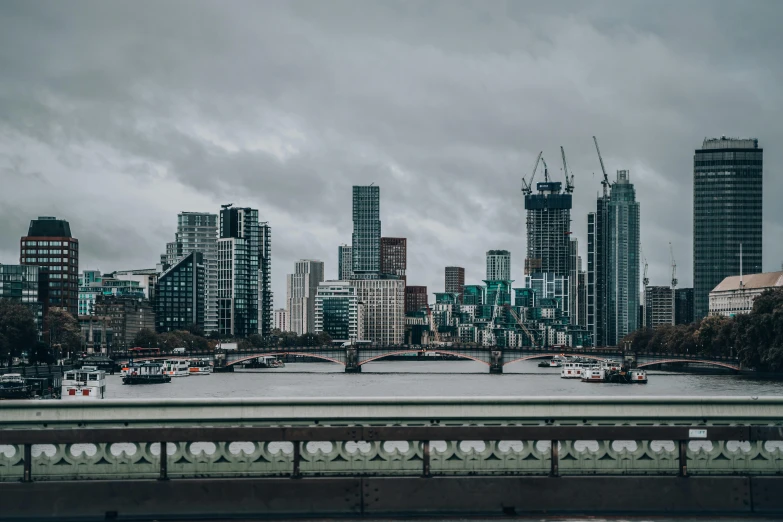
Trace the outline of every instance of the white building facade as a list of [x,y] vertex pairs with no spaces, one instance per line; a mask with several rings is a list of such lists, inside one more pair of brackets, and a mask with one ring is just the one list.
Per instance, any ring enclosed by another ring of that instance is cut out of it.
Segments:
[[359,301],[357,288],[348,281],[327,281],[319,284],[315,300],[315,333],[325,332],[331,336],[333,340],[354,341],[365,339],[364,328],[364,305]]
[[300,335],[315,332],[315,299],[319,283],[324,281],[324,262],[317,260],[301,260],[295,263],[295,273],[287,275],[287,296],[286,307],[290,323],[289,330]]
[[380,345],[396,345],[404,343],[405,327],[405,281],[398,279],[366,279],[350,281],[356,289],[359,302],[364,303],[364,335],[366,339]]
[[709,315],[719,315],[729,317],[752,312],[754,299],[765,291],[783,286],[783,271],[777,272],[761,273],[727,277],[709,293]]
[[285,332],[290,331],[289,326],[288,311],[284,308],[274,310],[274,329],[280,330],[281,332]]

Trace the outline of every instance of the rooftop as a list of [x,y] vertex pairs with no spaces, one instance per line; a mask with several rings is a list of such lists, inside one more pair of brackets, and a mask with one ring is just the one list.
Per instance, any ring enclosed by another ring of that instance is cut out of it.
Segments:
[[735,149],[739,148],[756,149],[758,148],[758,139],[754,138],[735,138],[723,136],[717,138],[705,138],[703,144],[702,150],[709,149]]
[[744,289],[762,289],[783,286],[783,271],[774,272],[751,274],[740,276],[731,276],[727,277],[717,286],[711,292],[731,291],[740,289],[740,278],[742,281]]
[[68,221],[59,219],[52,217],[43,216],[31,221],[28,232],[27,237],[65,237],[70,238],[72,237]]

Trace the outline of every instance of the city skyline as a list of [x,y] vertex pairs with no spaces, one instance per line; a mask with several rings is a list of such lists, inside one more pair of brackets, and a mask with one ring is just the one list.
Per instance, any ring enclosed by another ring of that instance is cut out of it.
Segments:
[[[379,61],[392,74],[406,77],[405,84],[395,83],[382,68],[371,66],[356,86],[340,80],[334,89],[312,93],[292,80],[298,72],[310,71],[316,80],[354,73],[347,61],[329,63],[334,73],[315,66],[294,47],[283,54],[288,66],[277,79],[290,88],[292,100],[275,99],[276,85],[241,76],[247,65],[229,62],[226,84],[210,77],[219,65],[182,26],[168,35],[155,25],[146,36],[147,46],[178,41],[193,43],[193,58],[163,53],[177,69],[170,77],[148,64],[121,71],[114,63],[136,63],[110,38],[102,47],[106,56],[90,52],[88,42],[123,29],[121,21],[141,15],[118,6],[102,6],[86,17],[65,8],[56,15],[71,20],[47,35],[34,5],[6,4],[1,9],[17,16],[0,16],[1,38],[13,38],[22,31],[43,43],[54,37],[63,53],[81,58],[63,80],[80,81],[77,91],[51,79],[52,64],[34,47],[5,58],[4,97],[15,110],[0,115],[0,125],[7,138],[0,147],[0,180],[6,188],[0,196],[0,263],[18,263],[18,240],[35,217],[53,215],[67,219],[80,243],[80,269],[124,270],[154,267],[163,246],[174,238],[177,214],[183,211],[217,213],[221,204],[232,201],[254,208],[275,230],[271,278],[276,308],[284,306],[285,275],[299,258],[324,260],[326,275],[336,274],[335,246],[351,243],[350,186],[374,183],[382,187],[383,235],[408,239],[408,284],[427,286],[431,296],[442,289],[444,266],[465,266],[465,284],[481,284],[486,250],[503,249],[512,253],[511,279],[522,280],[525,251],[521,178],[528,175],[538,150],[543,150],[555,181],[563,181],[558,146],[564,145],[575,183],[572,232],[580,240],[580,254],[586,259],[585,217],[600,190],[600,167],[590,137],[598,135],[610,177],[618,170],[629,169],[643,210],[641,243],[649,262],[650,285],[666,285],[670,277],[668,242],[672,240],[681,287],[692,287],[692,155],[706,136],[756,137],[765,149],[764,238],[783,235],[782,211],[772,198],[783,191],[779,148],[783,135],[767,106],[776,106],[779,94],[767,89],[781,68],[761,50],[744,42],[751,29],[732,25],[735,7],[679,6],[680,20],[695,20],[707,12],[714,31],[670,26],[644,7],[635,15],[618,3],[611,20],[575,3],[566,25],[553,7],[510,7],[509,18],[519,23],[525,16],[536,23],[510,28],[490,23],[470,27],[472,40],[485,42],[474,51],[491,56],[504,49],[498,62],[483,60],[476,80],[454,72],[473,62],[470,51],[420,26],[443,14],[439,9],[418,18],[375,3],[354,11],[359,22],[370,24],[379,11],[399,21],[375,36],[340,26],[341,21],[306,9],[296,12],[279,5],[268,5],[270,25],[259,31],[241,25],[227,45],[242,57],[243,48],[259,49],[259,69],[278,67],[263,44],[281,33],[274,25],[298,28],[316,24],[303,40],[319,44],[324,36],[343,33],[350,50],[332,45],[322,50],[332,60],[342,51],[361,61],[387,37],[398,45]],[[615,82],[638,76],[625,93],[575,67],[579,57],[592,64],[597,50],[615,53],[595,66],[615,61],[630,72],[604,75]],[[493,9],[461,3],[443,23],[450,29]],[[238,12],[196,5],[188,17],[236,23]],[[766,239],[762,270],[779,270],[783,246]],[[414,92],[390,119],[388,93],[383,83]],[[754,19],[753,33],[777,42],[769,14]],[[527,45],[549,29],[561,35],[550,49]],[[422,98],[444,94],[445,110],[428,109]],[[619,35],[602,30],[614,20],[622,20],[630,32]],[[153,9],[164,21],[180,15],[163,5]],[[210,95],[224,92],[215,103],[192,94],[195,86]],[[562,86],[563,70],[569,71],[580,90]],[[171,95],[180,101],[163,111],[159,103]],[[429,45],[443,54],[432,57],[421,51]],[[755,81],[732,79],[739,69]],[[91,68],[106,72],[97,78],[84,73]],[[543,96],[540,87],[560,86]],[[569,124],[558,118],[568,108]],[[248,100],[237,108],[230,99]],[[108,118],[119,113],[122,125]],[[333,125],[340,140],[327,132]],[[538,59],[554,64],[543,69]],[[657,89],[643,90],[645,81]]]

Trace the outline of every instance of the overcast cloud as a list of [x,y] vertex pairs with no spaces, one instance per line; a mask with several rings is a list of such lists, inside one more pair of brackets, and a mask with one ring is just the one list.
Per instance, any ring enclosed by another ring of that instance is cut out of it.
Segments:
[[284,306],[285,278],[298,258],[324,259],[328,279],[337,277],[337,245],[351,242],[351,185],[375,183],[381,186],[382,235],[408,237],[408,282],[442,292],[444,265],[465,266],[467,284],[483,280],[485,250],[506,248],[512,252],[512,275],[521,285],[525,247],[524,212],[520,178],[529,173],[538,151],[543,150],[553,176],[562,180],[558,146],[564,145],[576,184],[572,229],[586,254],[586,213],[593,209],[601,175],[591,136],[598,136],[610,178],[619,169],[629,169],[641,204],[642,240],[652,284],[667,284],[670,277],[668,241],[674,245],[681,287],[692,284],[692,155],[705,136],[756,136],[764,150],[764,270],[778,270],[783,260],[783,218],[781,168],[783,73],[783,3],[774,1],[525,2],[215,1],[4,1],[0,5],[0,263],[18,263],[18,242],[33,217],[51,214],[68,220],[81,245],[81,269],[111,270],[152,267],[174,235],[178,211],[218,211],[221,203],[255,207],[273,229],[273,287],[276,307]]

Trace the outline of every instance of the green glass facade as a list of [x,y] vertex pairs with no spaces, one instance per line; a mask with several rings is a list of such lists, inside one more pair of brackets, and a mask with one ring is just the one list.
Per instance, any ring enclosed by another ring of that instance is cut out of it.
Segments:
[[353,186],[353,232],[352,239],[353,277],[357,279],[370,278],[377,278],[380,273],[381,251],[381,226],[379,206],[379,186],[373,185],[369,186]]
[[759,148],[757,139],[735,139],[723,137],[705,140],[701,149],[697,149],[694,154],[693,203],[693,239],[694,319],[698,321],[709,313],[709,292],[726,277],[740,274],[740,243],[742,247],[742,271],[746,274],[762,272],[762,200],[763,178],[763,149]]
[[156,290],[155,311],[156,331],[161,332],[183,330],[192,325],[196,325],[203,330],[205,322],[206,298],[205,286],[206,282],[206,268],[203,254],[199,252],[191,252],[159,277]]

